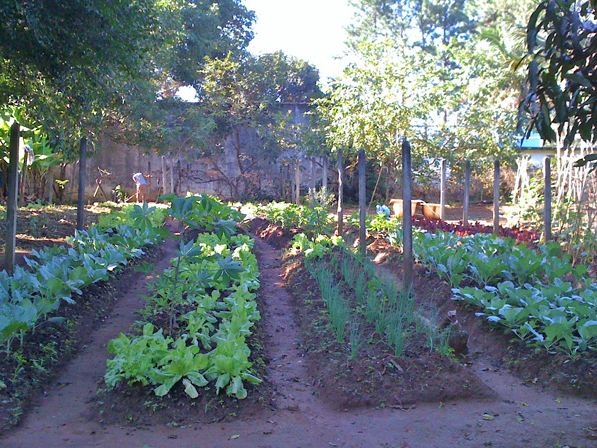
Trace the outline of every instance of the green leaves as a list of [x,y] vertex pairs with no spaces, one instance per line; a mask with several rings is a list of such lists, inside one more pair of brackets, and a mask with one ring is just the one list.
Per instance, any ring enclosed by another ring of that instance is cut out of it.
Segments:
[[183,339],[176,340],[172,349],[166,351],[163,358],[156,361],[158,368],[148,370],[154,383],[161,384],[154,391],[157,396],[163,396],[167,394],[175,384],[182,380],[185,387],[185,391],[191,398],[195,398],[199,395],[195,387],[205,387],[209,383],[200,372],[204,370],[208,367],[209,363],[208,357],[204,354],[199,353],[199,348],[194,345],[187,346]]
[[[259,384],[260,380],[251,373],[250,350],[245,341],[255,321],[260,318],[253,291],[259,287],[257,261],[251,251],[253,243],[246,235],[231,235],[223,233],[200,233],[195,240],[180,243],[178,255],[171,268],[167,269],[154,284],[154,295],[148,298],[147,316],[169,314],[169,320],[178,324],[169,324],[167,339],[162,336],[163,329],[155,331],[152,323],[145,323],[142,335],[130,338],[122,335],[110,344],[110,352],[116,356],[107,362],[106,383],[112,387],[121,381],[151,385],[156,396],[167,396],[176,384],[181,384],[189,398],[198,398],[202,388],[215,381],[216,393],[224,389],[227,395],[242,399],[248,396],[243,381]],[[176,201],[171,213],[192,222],[199,217],[217,213],[218,204],[206,196],[205,201],[195,199]]]
[[469,287],[452,290],[454,299],[466,301],[482,309],[478,314],[493,323],[498,323],[509,328],[523,340],[527,339],[548,349],[562,349],[571,354],[586,350],[594,350],[597,345],[597,323],[594,319],[597,302],[597,291],[594,286],[584,291],[582,295],[576,295],[569,284],[561,281],[557,284],[533,286],[529,284],[518,286],[508,281],[500,283],[495,287],[487,287],[483,290]]
[[552,242],[535,249],[515,244],[514,240],[479,234],[467,237],[459,237],[452,233],[437,231],[433,234],[418,232],[413,235],[413,248],[418,260],[434,269],[453,286],[458,286],[468,279],[476,286],[456,287],[452,289],[453,299],[465,301],[481,309],[477,314],[492,323],[502,325],[510,329],[522,339],[550,350],[563,350],[571,355],[587,350],[596,350],[597,340],[594,335],[593,323],[597,308],[597,284],[586,276],[587,266],[573,265],[569,257],[564,255],[558,243]]
[[143,252],[138,247],[157,242],[161,238],[160,233],[154,226],[137,228],[125,224],[126,220],[139,223],[125,213],[118,218],[121,223],[112,228],[102,230],[95,226],[86,231],[77,231],[73,237],[66,238],[72,247],[68,249],[63,247],[49,248],[33,251],[31,257],[26,259],[29,270],[17,267],[11,277],[4,271],[0,271],[0,343],[6,343],[9,349],[14,336],[21,336],[41,323],[46,315],[59,309],[62,301],[72,305],[76,300],[76,295],[82,294],[82,289],[91,284],[108,278],[109,274],[127,263],[129,258],[140,256]]
[[556,133],[552,125],[557,124],[558,132],[564,136],[565,146],[571,145],[578,134],[582,140],[593,142],[597,141],[597,122],[595,115],[595,108],[591,106],[597,99],[595,80],[595,58],[597,54],[597,34],[594,29],[594,4],[589,0],[576,1],[570,0],[544,0],[539,3],[529,19],[527,30],[527,45],[531,60],[527,79],[530,86],[530,90],[525,102],[527,110],[530,114],[531,123],[543,138],[549,141],[556,141]]
[[300,229],[306,234],[313,237],[324,234],[331,234],[333,229],[333,223],[328,213],[327,207],[318,206],[308,207],[290,203],[274,201],[262,206],[258,206],[258,213],[274,223],[286,229]]

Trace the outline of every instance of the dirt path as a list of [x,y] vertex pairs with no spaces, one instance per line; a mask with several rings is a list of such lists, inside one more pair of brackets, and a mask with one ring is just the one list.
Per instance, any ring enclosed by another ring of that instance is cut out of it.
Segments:
[[[260,447],[352,447],[505,447],[597,447],[594,430],[597,426],[597,408],[593,402],[551,394],[521,384],[520,380],[479,360],[473,367],[482,380],[496,391],[498,398],[490,400],[425,404],[403,409],[354,409],[343,411],[332,410],[314,395],[307,363],[298,346],[299,337],[290,297],[283,284],[279,251],[257,239],[256,250],[260,264],[262,311],[266,337],[266,350],[269,363],[266,380],[274,387],[273,407],[253,416],[227,423],[197,424],[180,427],[161,425],[140,428],[118,425],[106,426],[90,419],[89,404],[95,394],[97,384],[104,372],[107,342],[121,331],[126,330],[135,319],[135,311],[140,308],[147,278],[139,273],[127,282],[128,286],[110,319],[97,331],[84,351],[72,361],[18,428],[0,439],[0,446],[4,448],[47,447],[182,447],[233,447],[237,448]],[[156,267],[156,273],[164,269],[175,250],[174,242],[170,241]]]

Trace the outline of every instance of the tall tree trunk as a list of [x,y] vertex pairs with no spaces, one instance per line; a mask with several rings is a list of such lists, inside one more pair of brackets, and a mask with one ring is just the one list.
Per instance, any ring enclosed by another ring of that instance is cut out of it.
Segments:
[[[551,160],[548,155],[544,160],[544,237],[545,241],[550,241],[552,238],[552,203],[551,180]],[[579,205],[580,203],[580,197],[579,199]]]
[[170,191],[171,193],[175,193],[174,171],[174,161],[173,157],[170,157]]
[[160,158],[161,164],[161,176],[162,194],[167,194],[166,185],[166,170],[165,157],[163,154]]
[[322,188],[327,194],[328,188],[328,160],[326,156],[322,157]]
[[300,197],[301,175],[301,164],[300,159],[297,159],[295,163],[295,188],[294,201],[296,204],[300,204]]
[[445,220],[446,199],[447,181],[447,163],[446,159],[442,159],[440,167],[440,219]]

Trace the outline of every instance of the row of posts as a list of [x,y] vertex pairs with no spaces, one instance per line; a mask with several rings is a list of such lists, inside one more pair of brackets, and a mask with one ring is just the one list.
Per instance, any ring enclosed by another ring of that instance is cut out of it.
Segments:
[[[413,266],[414,262],[412,246],[412,175],[411,146],[407,140],[403,138],[402,145],[403,192],[403,283],[405,291],[412,293],[413,283]],[[364,256],[366,252],[366,226],[365,222],[366,214],[366,158],[364,150],[360,150],[358,154],[360,227],[359,242],[360,253]],[[544,157],[544,239],[547,241],[552,239],[551,200],[551,162],[550,157]],[[499,218],[500,198],[500,161],[495,159],[494,164],[493,199],[493,233],[498,234],[500,226]],[[467,225],[469,216],[471,173],[471,162],[466,160],[464,178],[463,217],[463,224]],[[440,182],[440,219],[445,220],[447,173],[445,158],[441,163]],[[338,163],[339,186],[338,215],[338,234],[342,234],[342,203],[343,169],[342,154],[340,153]]]
[[[20,138],[20,124],[15,120],[10,128],[9,156],[7,193],[6,216],[7,222],[5,240],[5,269],[10,274],[14,273],[16,244],[19,175],[18,171]],[[84,210],[86,171],[87,138],[82,138],[80,142],[79,175],[79,188],[77,212],[77,230],[83,230],[85,221]]]

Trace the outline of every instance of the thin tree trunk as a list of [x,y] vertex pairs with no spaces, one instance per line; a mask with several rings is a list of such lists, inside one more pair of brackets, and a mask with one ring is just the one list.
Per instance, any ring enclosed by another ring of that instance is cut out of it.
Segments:
[[175,189],[174,186],[175,185],[174,180],[174,160],[171,156],[170,161],[170,191],[171,193],[175,193]]
[[328,161],[326,156],[322,157],[322,186],[323,190],[327,193],[328,187]]
[[[371,197],[368,208],[371,208],[373,202],[375,197],[380,180],[380,179],[382,175],[384,166],[380,166],[380,168],[375,185],[372,192]],[[384,203],[386,202],[385,200]]]
[[161,161],[161,178],[162,190],[162,194],[167,194],[166,187],[166,171],[165,156],[163,155],[160,157]]
[[447,181],[447,161],[442,158],[440,166],[440,219],[445,220],[446,197]]
[[300,159],[297,159],[295,163],[295,189],[294,196],[295,196],[294,200],[295,204],[300,204],[300,194],[301,176],[300,165],[301,167]]
[[544,237],[545,241],[550,241],[552,238],[552,210],[551,173],[551,160],[548,155],[544,160]]

